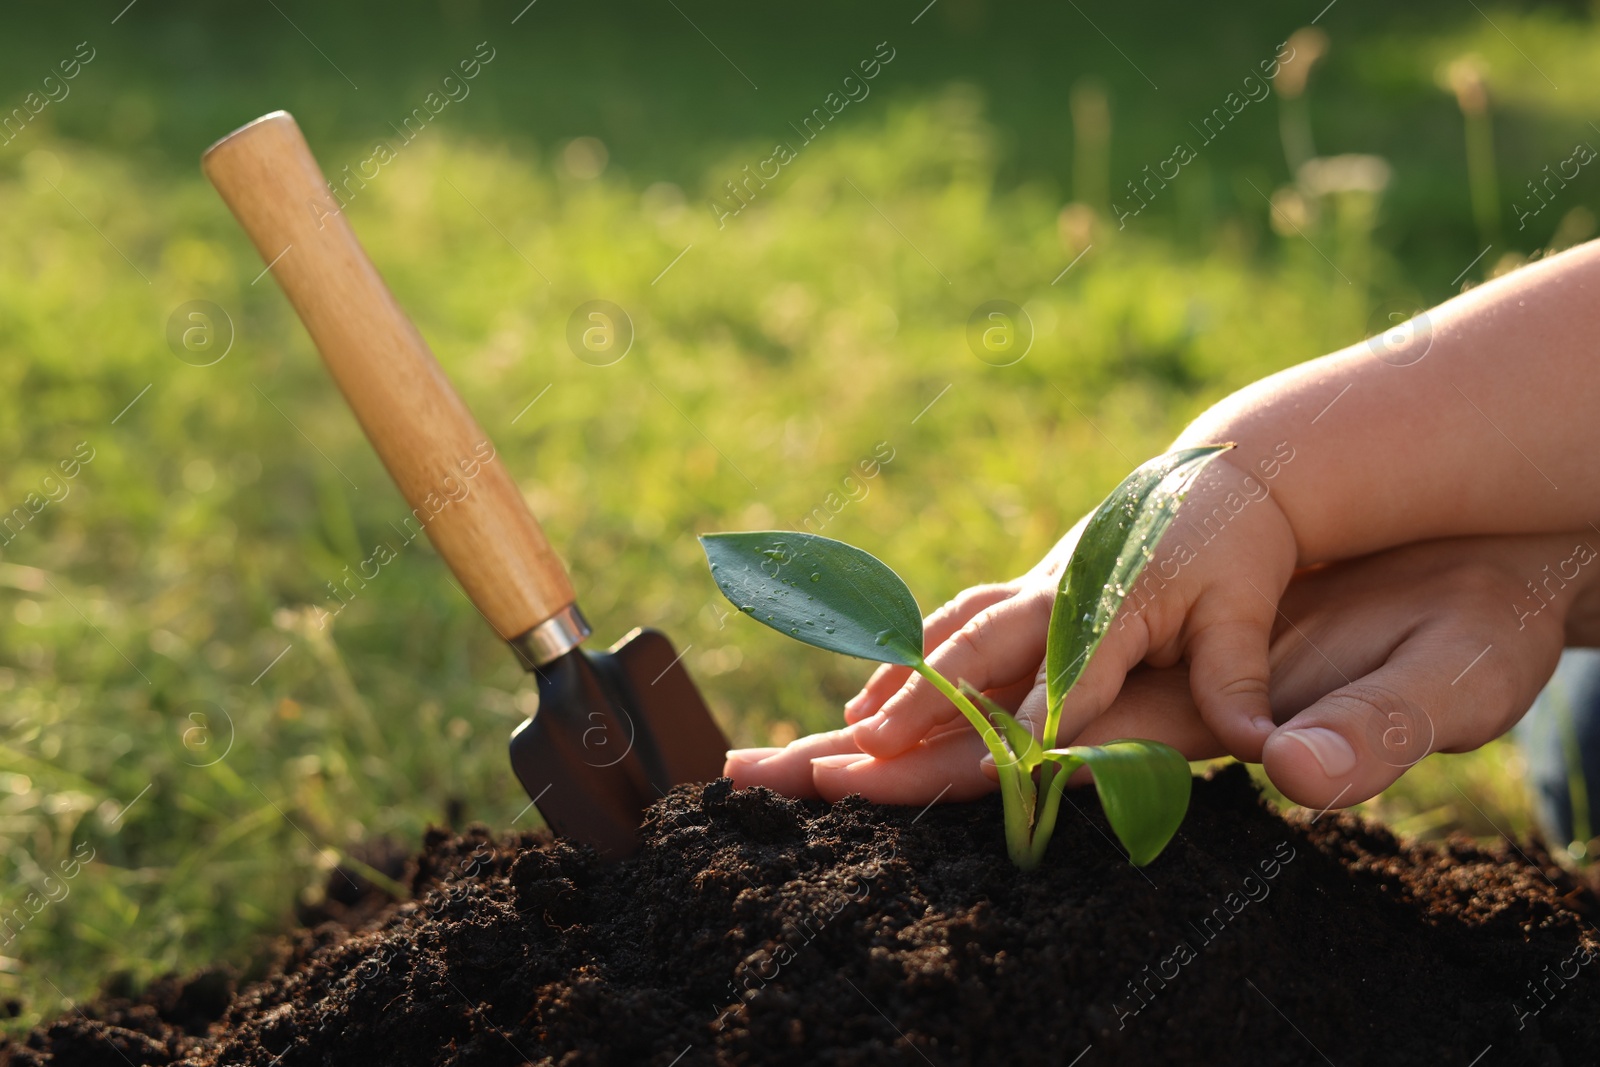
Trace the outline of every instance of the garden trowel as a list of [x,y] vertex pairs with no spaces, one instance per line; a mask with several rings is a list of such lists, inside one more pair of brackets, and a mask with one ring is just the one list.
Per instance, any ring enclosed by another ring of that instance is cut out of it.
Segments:
[[580,646],[591,630],[576,606],[570,579],[483,430],[457,396],[416,328],[402,311],[362,249],[292,116],[279,110],[232,132],[205,152],[202,166],[282,287],[374,447],[412,509],[405,526],[424,529],[475,605],[538,678],[537,712],[513,733],[510,746],[513,767],[541,814],[556,833],[591,845],[607,857],[620,858],[635,850],[642,811],[673,785],[719,776],[727,743],[668,640],[658,632],[636,629],[607,652],[588,652]]

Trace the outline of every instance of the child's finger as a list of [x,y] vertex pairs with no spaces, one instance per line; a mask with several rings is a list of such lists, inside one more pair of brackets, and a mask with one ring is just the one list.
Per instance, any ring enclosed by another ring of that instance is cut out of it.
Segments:
[[1224,748],[1199,714],[1193,700],[1189,672],[1180,666],[1169,668],[1137,668],[1130,672],[1117,697],[1105,713],[1089,722],[1076,736],[1059,738],[1056,746],[1097,745],[1118,739],[1137,738],[1162,742],[1177,749],[1189,760],[1205,760],[1226,754]]
[[[1010,597],[978,613],[928,657],[928,665],[954,684],[962,681],[981,691],[1005,687],[1030,675],[1042,662],[1052,600],[1049,590],[1033,590]],[[925,679],[916,675],[874,714],[851,727],[852,735],[862,751],[884,759],[901,755],[939,726],[960,715],[960,711]]]
[[844,704],[843,719],[849,725],[873,714],[908,681],[912,674],[910,668],[892,664],[881,664],[874,671],[860,691]]
[[1246,598],[1231,597],[1221,608],[1208,610],[1197,603],[1187,648],[1193,697],[1207,726],[1235,758],[1258,763],[1263,744],[1274,728],[1269,692],[1269,647],[1276,606],[1264,597]]
[[995,786],[980,770],[979,761],[985,750],[981,737],[964,721],[949,724],[895,759],[877,759],[869,756],[842,754],[812,761],[814,787],[822,798],[832,801],[857,792],[875,803],[913,805],[970,800],[994,790]]
[[[1047,715],[1047,693],[1042,664],[1032,685],[1013,712],[1014,717],[1034,737],[1041,740],[1047,747],[1053,747],[1051,742],[1043,738]],[[981,760],[983,774],[992,781],[998,782],[998,772],[993,755],[986,751]]]
[[[1064,730],[1053,747],[1103,744],[1117,739],[1136,738],[1160,741],[1181,751],[1189,760],[1202,760],[1224,755],[1224,749],[1201,718],[1193,702],[1187,668],[1181,667],[1165,668],[1137,668],[1129,673],[1118,695],[1106,712],[1090,721],[1076,736],[1068,736]],[[1045,691],[1040,685],[1023,701],[1016,716],[1038,736],[1042,733]],[[982,767],[986,776],[997,781],[998,773],[986,755]]]
[[995,688],[985,691],[985,696],[1013,715],[1017,714],[1025,699],[1036,685],[1035,677],[1025,675],[1011,684]]
[[[736,788],[762,786],[795,798],[817,798],[823,795],[818,789],[816,776],[835,785],[878,781],[882,766],[871,769],[866,779],[854,779],[834,773],[839,765],[854,762],[849,757],[862,755],[846,729],[804,736],[783,748],[765,747],[729,751],[723,774],[733,779]],[[1025,690],[1013,688],[992,691],[989,695],[1004,707],[1014,708],[1024,698]],[[935,731],[936,735],[964,730],[977,736],[963,719]],[[927,755],[903,766],[931,773]],[[941,755],[937,768],[954,767],[953,757]],[[887,772],[890,779],[897,779],[905,770]],[[813,760],[823,759],[821,765],[813,766]],[[906,783],[896,783],[904,791]]]
[[813,781],[811,761],[814,758],[858,751],[847,730],[837,730],[802,737],[784,748],[765,748],[736,750],[729,753],[723,774],[733,779],[735,788],[763,786],[785,795],[798,798],[815,798],[819,796]]
[[[1016,585],[997,584],[972,587],[962,592],[928,616],[924,623],[924,656],[929,655],[981,611],[1016,594]],[[886,664],[878,667],[861,691],[844,705],[845,723],[855,723],[876,713],[912,676],[911,669],[901,666]]]
[[1399,647],[1384,666],[1323,697],[1270,736],[1263,749],[1263,761],[1269,777],[1288,798],[1303,806],[1321,809],[1349,806],[1379,794],[1431,751],[1464,751],[1481,745],[1504,731],[1537,691],[1537,681],[1519,687],[1514,668],[1493,646],[1476,665],[1474,684],[1461,686],[1450,684],[1476,652],[1464,642],[1409,639]]
[[[1144,615],[1132,614],[1112,627],[1094,652],[1079,678],[1064,697],[1056,740],[1058,744],[1076,737],[1114,706],[1130,674],[1149,654],[1149,633]],[[1042,690],[1037,698],[1030,696],[1041,707],[1048,699]]]

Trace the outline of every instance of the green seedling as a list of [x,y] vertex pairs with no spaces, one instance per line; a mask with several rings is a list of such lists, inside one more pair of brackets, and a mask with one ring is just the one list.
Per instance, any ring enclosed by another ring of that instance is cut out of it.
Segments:
[[[759,622],[817,647],[863,659],[905,666],[919,673],[959,709],[983,740],[998,767],[1008,853],[1019,869],[1037,867],[1052,836],[1064,787],[1075,770],[1088,768],[1111,826],[1135,865],[1149,864],[1169,842],[1186,813],[1191,784],[1187,762],[1177,750],[1152,740],[1124,739],[1100,745],[1047,749],[1023,724],[984,695],[939,674],[923,658],[922,612],[904,580],[873,555],[840,541],[790,530],[708,534],[700,538],[717,585],[733,604]],[[1065,697],[1081,676],[1201,469],[1231,446],[1219,445],[1176,451],[1147,462],[1125,479],[1090,516],[1058,584],[1047,637],[1047,714],[1042,737],[1055,740]]]

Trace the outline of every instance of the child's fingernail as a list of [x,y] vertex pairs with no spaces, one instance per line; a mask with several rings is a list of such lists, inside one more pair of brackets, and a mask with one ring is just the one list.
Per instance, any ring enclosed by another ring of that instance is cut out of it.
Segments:
[[877,732],[888,720],[884,712],[879,711],[855,724],[854,729],[859,732]]
[[997,766],[995,758],[992,754],[985,754],[980,761],[980,766],[986,768],[992,768]]
[[756,747],[752,748],[728,750],[725,754],[725,760],[745,764],[755,764],[784,750],[776,747]]
[[1356,765],[1356,756],[1349,743],[1338,733],[1330,729],[1319,727],[1308,727],[1286,731],[1286,736],[1302,744],[1312,754],[1329,778],[1339,777],[1349,772]]
[[865,753],[846,753],[812,758],[810,762],[813,767],[821,767],[831,769],[842,769],[873,758]]

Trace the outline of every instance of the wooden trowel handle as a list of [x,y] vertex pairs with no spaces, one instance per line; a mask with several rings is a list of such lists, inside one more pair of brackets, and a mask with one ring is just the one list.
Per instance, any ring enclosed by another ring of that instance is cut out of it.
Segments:
[[503,638],[515,639],[573,604],[574,592],[565,570],[484,432],[453,389],[417,329],[400,308],[354,235],[293,117],[280,110],[252,122],[219,141],[203,155],[202,168],[256,246],[304,324],[366,434],[413,510],[407,529],[421,525],[474,602]]

